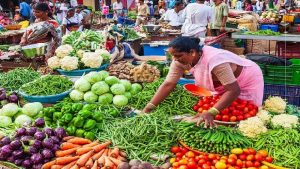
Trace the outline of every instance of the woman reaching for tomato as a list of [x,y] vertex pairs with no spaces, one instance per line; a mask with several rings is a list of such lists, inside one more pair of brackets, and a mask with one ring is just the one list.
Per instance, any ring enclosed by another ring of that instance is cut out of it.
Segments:
[[177,83],[182,76],[185,70],[189,70],[193,75],[195,79],[195,84],[198,86],[203,87],[219,95],[222,95],[218,101],[208,111],[195,116],[192,118],[197,122],[197,126],[204,121],[207,128],[209,126],[214,127],[214,117],[221,111],[231,105],[234,100],[238,98],[252,102],[257,106],[262,105],[264,81],[262,73],[258,65],[251,61],[240,57],[228,51],[208,46],[199,46],[200,41],[198,38],[182,37],[178,37],[172,41],[169,45],[168,51],[173,57],[169,73],[163,83],[159,88],[151,100],[144,109],[143,112],[148,113],[150,112],[169,95],[176,86]]

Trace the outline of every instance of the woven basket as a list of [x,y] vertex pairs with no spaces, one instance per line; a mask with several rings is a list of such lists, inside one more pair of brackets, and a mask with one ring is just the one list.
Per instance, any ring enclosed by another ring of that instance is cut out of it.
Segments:
[[226,50],[231,51],[231,52],[236,54],[239,55],[243,55],[245,50],[245,48],[241,47],[229,47],[227,48],[225,47]]
[[[247,53],[253,53],[262,54],[264,51],[263,44],[263,40],[252,40],[247,40],[247,42],[246,49]],[[252,42],[252,41],[253,41],[253,45]]]
[[5,29],[10,30],[17,30],[21,29],[22,25],[7,25],[6,24]]

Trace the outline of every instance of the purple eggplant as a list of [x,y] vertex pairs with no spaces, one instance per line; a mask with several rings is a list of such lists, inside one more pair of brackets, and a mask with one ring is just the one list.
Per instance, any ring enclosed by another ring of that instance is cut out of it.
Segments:
[[27,159],[23,161],[22,164],[23,167],[28,168],[32,167],[32,161],[29,159]]
[[40,127],[44,127],[45,126],[45,122],[43,118],[39,118],[35,120],[35,126]]
[[14,91],[12,94],[8,96],[8,101],[11,103],[18,103],[19,99],[16,93]]
[[35,139],[40,140],[42,141],[46,136],[44,132],[41,132],[39,131],[35,133],[34,136]]
[[6,95],[6,91],[7,90],[4,89],[0,90],[0,101],[5,100],[7,96]]
[[59,144],[60,142],[59,138],[56,136],[52,136],[49,138],[51,138],[54,144]]
[[31,128],[27,130],[27,134],[31,136],[35,136],[33,135],[39,130],[35,127],[31,127]]
[[53,129],[49,128],[45,128],[43,131],[47,134],[48,137],[53,136],[54,136],[54,132]]
[[10,154],[0,151],[0,158],[1,160],[0,161],[6,161],[6,160]]
[[30,147],[29,148],[29,152],[30,154],[34,154],[39,152],[38,148],[32,146]]
[[42,147],[42,141],[38,140],[34,140],[34,143],[32,145],[33,147],[38,148]]
[[53,153],[54,153],[60,149],[60,146],[56,144],[55,144],[52,149],[51,149]]
[[53,148],[53,144],[54,145],[52,140],[50,137],[49,139],[45,139],[42,143],[43,147],[46,148],[50,149]]
[[43,162],[43,158],[41,154],[40,153],[36,153],[32,155],[31,158],[30,158],[33,164],[38,164],[42,162]]
[[12,150],[16,150],[20,148],[22,145],[21,141],[19,140],[15,140],[10,143],[10,148],[11,146]]
[[7,162],[8,161],[12,163],[15,161],[15,157],[13,156],[11,156],[7,158]]
[[60,128],[56,128],[55,130],[55,134],[61,141],[66,135],[67,137],[66,130],[65,132],[64,128],[58,127]]
[[51,150],[47,149],[44,149],[42,152],[42,157],[43,155],[44,159],[51,159],[53,156],[54,158],[54,156]]
[[16,158],[18,158],[22,157],[24,153],[23,150],[17,150],[13,151],[12,155]]
[[20,140],[23,144],[28,145],[29,145],[29,143],[33,138],[30,136],[22,136]]
[[41,169],[43,164],[34,164],[33,167],[33,169]]
[[1,139],[0,143],[0,147],[5,145],[10,144],[11,140],[9,137],[5,137]]
[[18,165],[16,166],[21,166],[24,160],[22,159],[16,159],[14,162],[14,164]]
[[6,145],[2,147],[1,150],[1,154],[5,156],[9,156],[11,154],[12,150],[10,146],[11,145]]
[[16,135],[17,136],[25,136],[26,134],[26,129],[24,128],[19,128],[18,130],[17,128]]

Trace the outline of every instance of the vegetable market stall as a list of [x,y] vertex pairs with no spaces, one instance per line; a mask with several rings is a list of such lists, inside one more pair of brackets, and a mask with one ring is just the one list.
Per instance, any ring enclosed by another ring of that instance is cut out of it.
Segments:
[[18,30],[9,30],[2,32],[0,32],[0,40],[1,44],[17,44],[21,41],[21,37],[22,37],[26,30],[27,29],[22,29]]

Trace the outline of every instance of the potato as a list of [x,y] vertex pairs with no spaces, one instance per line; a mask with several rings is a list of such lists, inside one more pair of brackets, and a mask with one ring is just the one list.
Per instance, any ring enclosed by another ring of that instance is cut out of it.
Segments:
[[165,169],[169,169],[171,166],[172,165],[168,162],[164,164],[159,168]]
[[129,169],[141,169],[137,166],[133,166]]
[[147,162],[143,162],[138,166],[141,167],[144,169],[152,169],[153,168],[151,164]]
[[118,167],[118,169],[130,169],[130,167],[129,163],[125,162],[122,162]]
[[136,159],[132,159],[134,160],[130,160],[129,165],[132,166],[137,166],[141,164],[141,161]]

